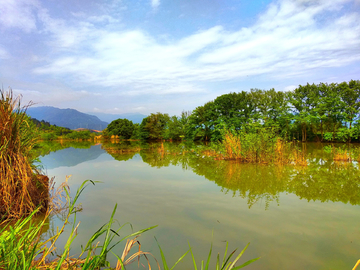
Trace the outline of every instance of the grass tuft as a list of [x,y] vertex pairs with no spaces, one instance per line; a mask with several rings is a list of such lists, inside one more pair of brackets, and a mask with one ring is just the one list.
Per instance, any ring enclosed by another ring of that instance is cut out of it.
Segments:
[[49,178],[38,173],[32,164],[31,150],[37,140],[30,127],[31,125],[29,117],[26,114],[26,108],[32,104],[22,107],[20,103],[21,96],[15,97],[11,89],[7,91],[0,90],[0,219],[16,219],[32,213],[40,205],[39,211],[46,211],[49,197],[48,192]]

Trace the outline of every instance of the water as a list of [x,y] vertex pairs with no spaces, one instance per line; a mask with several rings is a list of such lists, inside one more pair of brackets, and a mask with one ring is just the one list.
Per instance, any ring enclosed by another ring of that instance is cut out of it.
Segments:
[[[244,269],[351,269],[360,257],[360,178],[357,163],[340,164],[333,162],[329,155],[321,146],[307,145],[308,151],[311,155],[310,164],[307,168],[297,168],[290,166],[282,166],[241,164],[229,161],[215,161],[200,154],[202,146],[187,146],[174,144],[132,145],[122,144],[112,145],[94,145],[87,149],[68,148],[54,152],[40,158],[48,176],[55,176],[57,182],[63,181],[67,175],[72,175],[69,182],[73,194],[84,180],[89,179],[102,182],[87,187],[80,200],[84,211],[78,213],[77,219],[81,221],[78,235],[73,245],[72,253],[79,253],[81,244],[85,244],[93,233],[110,218],[114,205],[118,205],[115,217],[121,225],[130,221],[135,231],[155,225],[159,227],[143,234],[139,239],[143,250],[151,252],[157,259],[161,260],[155,237],[164,251],[168,264],[172,266],[182,254],[189,250],[188,241],[191,245],[197,261],[206,260],[212,243],[213,251],[212,265],[215,265],[217,252],[222,257],[228,240],[230,250],[240,250],[250,243],[239,264],[257,257],[261,258]],[[191,257],[189,253],[176,269],[193,269]],[[51,227],[62,224],[60,219],[53,217]],[[122,230],[123,234],[132,232],[129,226]],[[116,253],[121,254],[121,247],[117,248]],[[59,246],[66,240],[60,239]]]

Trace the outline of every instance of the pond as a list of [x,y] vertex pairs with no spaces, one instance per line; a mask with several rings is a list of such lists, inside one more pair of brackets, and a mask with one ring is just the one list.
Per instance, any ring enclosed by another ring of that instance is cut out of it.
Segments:
[[[151,252],[160,262],[161,258],[155,237],[164,251],[168,264],[172,266],[189,248],[189,242],[197,261],[206,260],[212,243],[213,247],[212,265],[215,265],[217,252],[222,258],[228,241],[230,251],[235,249],[242,250],[250,241],[250,245],[237,265],[257,257],[262,257],[244,269],[351,269],[360,257],[360,176],[357,162],[338,163],[333,161],[331,154],[322,144],[301,145],[308,154],[309,165],[305,167],[252,164],[242,164],[231,161],[219,161],[204,154],[205,145],[170,143],[159,143],[147,144],[136,142],[118,142],[95,145],[75,145],[61,150],[53,151],[54,147],[47,147],[49,153],[41,157],[43,168],[47,175],[60,183],[70,174],[69,184],[73,194],[83,181],[89,179],[102,182],[87,186],[80,199],[83,210],[77,214],[77,220],[81,222],[72,250],[73,255],[79,253],[81,244],[85,245],[92,234],[109,219],[116,203],[118,207],[115,217],[121,225],[130,221],[133,230],[139,230],[155,225],[159,226],[143,234],[139,238],[142,250]],[[189,253],[175,269],[194,269]],[[61,224],[61,218],[53,216],[49,230]],[[127,226],[122,233],[131,233],[131,227]],[[121,246],[115,253],[121,254]],[[59,246],[66,240],[60,239]],[[130,267],[137,269],[136,263]]]

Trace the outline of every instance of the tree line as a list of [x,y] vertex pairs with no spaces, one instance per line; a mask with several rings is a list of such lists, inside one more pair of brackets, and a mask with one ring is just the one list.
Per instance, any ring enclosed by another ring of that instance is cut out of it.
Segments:
[[28,123],[29,126],[34,132],[39,139],[49,141],[60,139],[77,140],[88,140],[96,136],[96,134],[91,132],[91,130],[84,129],[79,131],[77,130],[72,130],[68,128],[52,125],[48,122],[43,120],[40,121],[34,118],[27,116],[29,120]]
[[286,140],[313,141],[336,141],[343,142],[358,141],[360,134],[360,80],[352,80],[348,82],[326,84],[328,83],[299,85],[295,90],[286,92],[271,90],[250,89],[249,93],[245,91],[221,95],[214,100],[197,107],[191,112],[182,112],[180,116],[170,116],[165,113],[152,113],[144,119],[141,124],[134,124],[127,119],[118,119],[110,123],[103,133],[105,137],[115,135],[125,139],[162,140],[209,140],[213,141],[222,140],[225,130],[244,131],[250,133],[256,133],[260,129],[271,129]]

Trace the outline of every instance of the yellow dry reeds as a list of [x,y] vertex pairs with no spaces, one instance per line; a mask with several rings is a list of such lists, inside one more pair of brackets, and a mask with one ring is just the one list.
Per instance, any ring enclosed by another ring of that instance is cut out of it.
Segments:
[[232,133],[228,132],[227,132],[224,137],[223,145],[225,146],[225,155],[226,159],[241,159],[241,140],[239,136],[234,136]]
[[287,142],[273,134],[271,131],[264,131],[252,134],[243,133],[235,134],[231,132],[225,132],[222,144],[223,151],[220,158],[217,155],[216,159],[234,160],[246,163],[260,163],[264,164],[273,163],[280,165],[289,164],[305,166],[307,165],[307,160],[305,154],[297,149],[292,143]]
[[4,218],[8,219],[21,217],[34,211],[36,207],[40,205],[45,209],[47,208],[48,198],[48,177],[35,172],[30,159],[30,151],[34,144],[36,139],[30,127],[29,118],[25,113],[27,106],[23,107],[20,106],[21,96],[14,97],[11,88],[7,91],[1,90],[0,105],[0,219]]
[[335,151],[333,160],[336,161],[341,161],[348,162],[352,161],[352,160],[351,156],[349,152],[345,150],[346,151],[341,151],[337,150],[339,151]]

